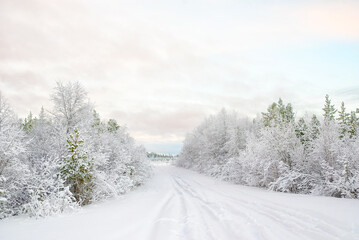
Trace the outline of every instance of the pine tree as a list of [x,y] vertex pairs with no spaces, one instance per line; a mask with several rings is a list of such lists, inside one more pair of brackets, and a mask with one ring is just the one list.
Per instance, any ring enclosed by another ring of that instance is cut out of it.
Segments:
[[46,118],[45,110],[44,109],[42,105],[39,115],[39,120],[44,122]]
[[281,98],[280,98],[277,103],[273,103],[267,108],[267,112],[266,113],[262,113],[263,121],[265,126],[269,126],[273,127],[279,125],[284,125],[294,121],[294,114],[293,109],[291,104],[289,102],[286,106],[283,102]]
[[293,109],[291,103],[288,103],[286,107],[285,116],[284,118],[288,123],[294,121],[294,114]]
[[56,120],[60,122],[63,126],[67,135],[76,127],[79,127],[80,123],[84,123],[84,119],[88,118],[91,114],[91,106],[87,100],[87,93],[84,89],[79,82],[69,82],[66,84],[60,83],[62,82],[57,82],[57,85],[51,97],[54,104],[54,108],[52,113],[55,117]]
[[314,116],[312,116],[310,124],[311,140],[313,140],[317,138],[320,132],[320,122],[315,114],[312,115]]
[[267,112],[265,113],[262,112],[262,115],[264,123],[265,126],[269,126],[273,125],[273,122],[277,122],[278,120],[278,107],[276,103],[273,103],[267,108]]
[[108,132],[116,132],[120,127],[117,123],[115,119],[109,119],[109,120],[107,124],[107,128]]
[[356,115],[356,112],[352,111],[349,118],[348,116],[348,120],[347,125],[348,127],[348,131],[350,138],[357,135],[359,126],[359,120]]
[[300,118],[297,124],[296,125],[296,130],[295,130],[297,138],[300,140],[303,145],[304,146],[306,147],[310,139],[309,140],[308,131],[308,127],[304,119],[305,118]]
[[34,121],[35,123],[36,119],[34,119],[32,113],[30,112],[27,118],[24,119],[23,128],[28,134],[31,130],[32,130],[34,126]]
[[349,119],[350,114],[346,113],[345,111],[345,107],[344,102],[342,102],[340,111],[338,111],[339,117],[337,118],[338,122],[339,122],[341,135],[340,136],[341,138],[345,136],[346,132],[348,131],[348,127]]
[[278,106],[279,117],[282,119],[285,119],[286,113],[286,107],[283,103],[282,99],[280,98],[279,98],[277,106]]
[[337,111],[334,107],[334,105],[331,105],[331,99],[330,101],[328,93],[325,97],[325,104],[323,109],[324,113],[323,115],[325,120],[327,121],[331,121],[335,119],[335,114]]
[[106,127],[105,124],[102,123],[101,120],[99,113],[95,110],[93,110],[92,119],[90,120],[92,129],[93,129],[96,134],[100,134],[105,132],[106,131]]
[[91,200],[91,195],[93,188],[93,159],[88,158],[88,154],[83,150],[83,146],[84,142],[80,138],[79,132],[75,127],[74,131],[74,135],[70,135],[67,140],[67,146],[69,155],[63,159],[63,163],[61,169],[61,174],[66,183],[69,187],[76,200],[80,205],[84,205],[88,204]]

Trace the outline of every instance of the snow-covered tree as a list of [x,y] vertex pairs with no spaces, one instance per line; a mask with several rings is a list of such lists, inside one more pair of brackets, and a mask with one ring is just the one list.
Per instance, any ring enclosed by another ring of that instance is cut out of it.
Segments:
[[[117,130],[105,128],[104,131],[99,131],[91,145],[91,156],[95,159],[94,164],[94,193],[93,191],[94,200],[97,200],[112,197],[125,193],[137,186],[142,184],[149,177],[151,172],[145,149],[141,147],[136,146],[133,139],[128,134],[126,128],[118,127]],[[102,127],[105,124],[101,124]]]
[[263,113],[262,112],[263,121],[265,126],[273,126],[285,124],[293,121],[294,119],[294,113],[291,105],[289,102],[286,106],[283,102],[281,98],[280,100],[279,98],[278,103],[273,103],[267,108],[267,112]]
[[341,103],[341,108],[338,112],[339,118],[338,116],[337,120],[339,123],[341,135],[341,137],[344,137],[348,131],[349,118],[350,114],[346,113],[345,108],[344,102]]
[[[0,219],[4,218],[5,216],[6,218],[7,205],[6,207],[7,199],[5,197],[5,193],[6,193],[5,189],[1,188],[0,189]],[[0,186],[4,187],[3,186],[3,184],[6,180],[5,177],[1,176],[0,177]]]
[[107,128],[109,132],[116,132],[119,128],[120,127],[117,123],[116,120],[112,119],[109,119],[108,123],[107,121]]
[[91,106],[88,101],[87,97],[87,93],[80,84],[79,82],[69,82],[66,84],[57,81],[57,85],[51,97],[54,104],[54,108],[52,113],[57,121],[62,124],[65,130],[68,135],[76,126],[78,128],[85,123],[84,118],[88,119],[91,114],[92,110]]
[[31,180],[32,180],[27,189],[30,199],[23,207],[23,212],[29,215],[29,216],[42,217],[50,215],[55,215],[62,212],[76,208],[77,204],[73,195],[68,186],[65,186],[65,183],[61,176],[58,172],[61,166],[59,162],[55,161],[57,159],[47,158],[41,160],[41,169],[37,169],[37,171],[32,173]]
[[84,141],[80,137],[79,131],[75,128],[73,133],[68,137],[67,142],[68,155],[63,159],[63,163],[61,165],[61,177],[65,180],[65,184],[70,187],[70,190],[74,196],[77,202],[81,205],[85,205],[90,203],[92,197],[93,185],[93,159],[89,158],[87,152],[83,149],[83,145]]
[[30,112],[27,118],[24,119],[23,127],[26,132],[27,132],[31,131],[34,125],[34,121],[36,121],[36,119],[34,119],[32,113]]
[[327,121],[331,121],[335,119],[335,115],[337,111],[334,106],[334,105],[331,104],[331,99],[330,101],[328,93],[325,97],[325,104],[323,109],[324,113],[323,115],[325,120]]
[[349,116],[347,124],[349,136],[352,138],[353,137],[358,137],[359,129],[359,119],[356,115],[356,112],[352,111],[351,110],[350,118]]
[[28,168],[24,163],[24,155],[26,151],[26,143],[24,140],[24,133],[16,118],[16,117],[6,100],[0,95],[0,177],[1,179],[0,184],[2,204],[2,212],[0,217],[4,217],[8,215],[17,214],[20,210],[21,205],[23,200],[26,200],[26,196],[24,193],[24,189],[26,186],[26,180],[28,172]]
[[309,125],[310,139],[311,140],[313,140],[317,138],[319,134],[320,130],[320,122],[315,114],[313,114]]
[[309,128],[303,117],[299,119],[296,125],[296,135],[299,140],[300,138],[300,140],[303,145],[303,146],[307,147],[310,140]]

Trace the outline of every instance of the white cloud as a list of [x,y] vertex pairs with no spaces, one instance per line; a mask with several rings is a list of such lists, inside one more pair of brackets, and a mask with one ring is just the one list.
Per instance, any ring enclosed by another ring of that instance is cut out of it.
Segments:
[[[243,115],[253,116],[260,111],[264,111],[269,103],[280,97],[304,107],[318,107],[317,103],[313,104],[305,100],[310,96],[317,99],[317,94],[296,91],[305,88],[300,81],[290,77],[287,70],[270,69],[271,55],[265,56],[266,49],[293,48],[316,44],[327,39],[332,40],[358,41],[358,4],[354,2],[338,3],[299,1],[288,2],[208,1],[150,1],[71,1],[15,0],[0,1],[0,87],[21,117],[31,110],[37,113],[40,106],[51,107],[47,97],[56,81],[78,80],[84,84],[101,115],[106,118],[117,118],[121,124],[126,123],[134,136],[145,144],[169,141],[176,144],[182,140],[186,132],[197,125],[204,117],[225,107],[238,109]],[[330,20],[335,15],[335,21]]]

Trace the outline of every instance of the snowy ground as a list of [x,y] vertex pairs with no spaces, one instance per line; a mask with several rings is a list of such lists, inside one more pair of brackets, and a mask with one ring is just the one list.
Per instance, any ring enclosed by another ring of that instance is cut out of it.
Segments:
[[255,188],[246,187],[223,182],[186,170],[158,163],[155,167],[155,177],[144,186],[120,198],[86,207],[77,212],[54,217],[35,219],[20,217],[11,218],[0,221],[0,240],[43,239],[74,239],[79,240],[102,239],[125,240],[144,239],[202,239],[246,239],[326,239],[359,239],[359,201],[355,200],[277,193]]

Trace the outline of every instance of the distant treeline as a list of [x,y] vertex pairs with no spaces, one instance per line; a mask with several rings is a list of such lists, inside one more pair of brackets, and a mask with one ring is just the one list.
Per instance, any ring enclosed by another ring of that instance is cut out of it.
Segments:
[[150,158],[172,158],[176,157],[176,155],[168,154],[157,153],[151,152],[147,152],[147,157]]

